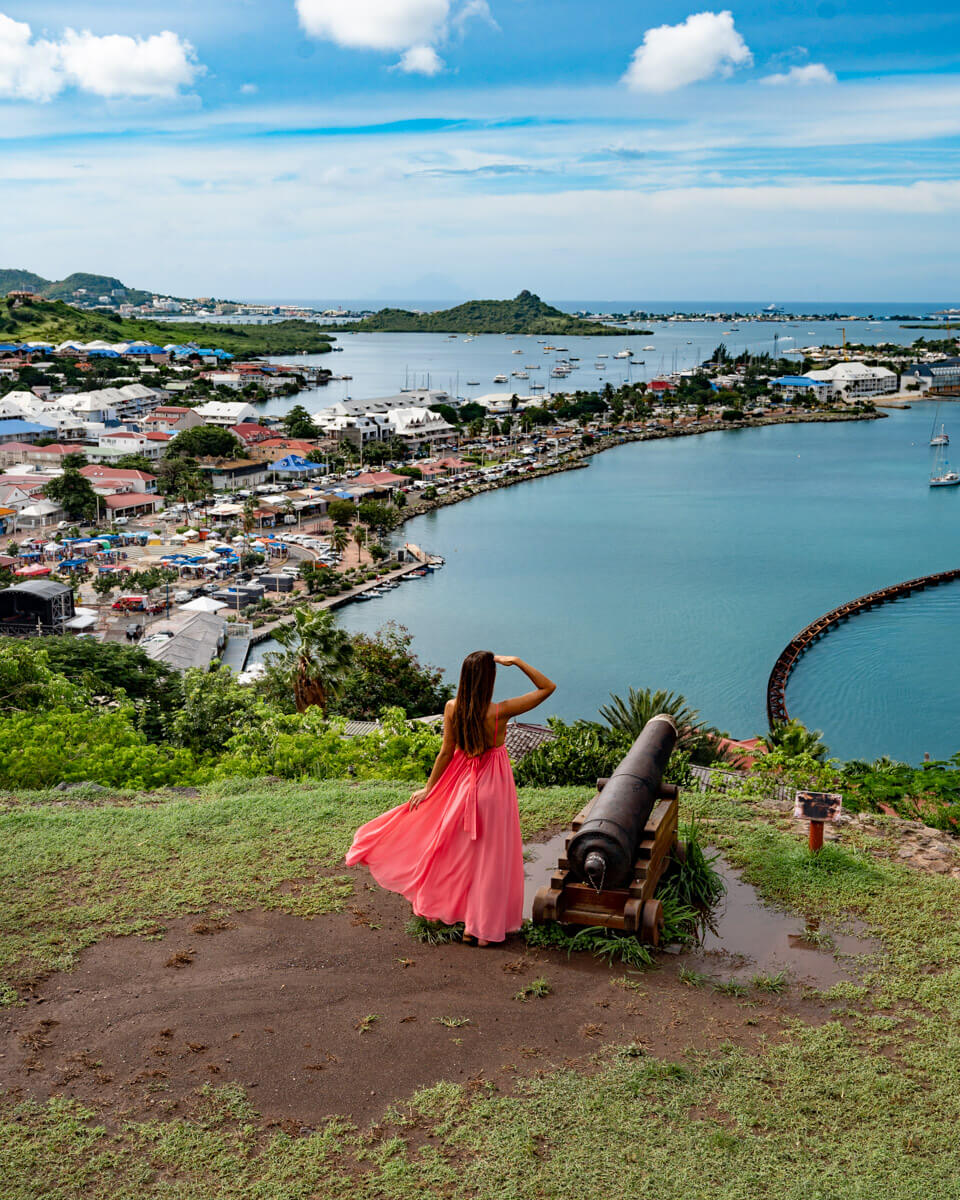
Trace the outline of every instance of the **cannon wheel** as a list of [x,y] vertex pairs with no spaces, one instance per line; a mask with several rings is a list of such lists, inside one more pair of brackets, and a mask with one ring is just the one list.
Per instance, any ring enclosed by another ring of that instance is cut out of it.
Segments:
[[640,935],[642,941],[655,947],[659,945],[661,932],[664,925],[664,920],[662,904],[658,899],[647,900],[643,905],[640,916]]

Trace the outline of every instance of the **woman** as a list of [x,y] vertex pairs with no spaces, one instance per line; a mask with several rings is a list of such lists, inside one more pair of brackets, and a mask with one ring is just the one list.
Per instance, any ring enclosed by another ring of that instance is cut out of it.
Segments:
[[[516,790],[511,765],[504,745],[508,720],[540,706],[555,690],[555,683],[519,658],[478,651],[464,659],[457,694],[445,707],[442,745],[425,788],[413,793],[408,803],[389,811],[359,829],[346,859],[349,866],[364,861],[381,887],[404,894],[418,915],[448,924],[465,923],[464,940],[482,946],[501,941],[521,925],[523,901],[523,858]],[[519,667],[533,683],[535,690],[496,705],[492,702],[497,665]]]

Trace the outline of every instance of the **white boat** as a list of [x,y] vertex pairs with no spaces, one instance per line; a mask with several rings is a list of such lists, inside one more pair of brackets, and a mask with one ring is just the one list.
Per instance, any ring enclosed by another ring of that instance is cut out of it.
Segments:
[[632,351],[625,348],[614,355],[615,359],[628,359],[632,357]]
[[933,470],[930,480],[930,487],[955,486],[960,484],[960,474],[950,469],[944,448],[941,444],[937,449],[937,453]]
[[513,377],[519,379],[529,379],[529,374],[525,371],[516,371],[512,373]]
[[930,446],[942,446],[949,445],[949,436],[945,430],[945,426],[941,425],[941,432],[933,435],[930,441]]
[[606,354],[598,354],[597,357],[599,359],[606,359],[610,356]]
[[467,386],[473,387],[480,385],[480,381],[473,381],[467,380]]
[[530,385],[531,391],[537,391],[544,390],[544,385],[539,383],[534,383]]
[[655,351],[656,347],[652,345],[642,347],[643,352],[650,352]]
[[493,377],[493,382],[500,384],[508,382],[508,376],[504,374],[499,374]]
[[540,364],[525,364],[525,370],[540,370]]
[[520,355],[523,353],[522,349],[516,349],[512,351],[512,354],[516,355]]

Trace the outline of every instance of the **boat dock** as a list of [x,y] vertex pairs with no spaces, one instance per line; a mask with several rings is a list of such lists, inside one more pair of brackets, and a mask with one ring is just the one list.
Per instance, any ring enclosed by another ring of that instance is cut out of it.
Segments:
[[767,688],[767,717],[771,727],[790,720],[785,701],[785,694],[790,675],[800,659],[811,647],[831,630],[855,615],[933,587],[960,579],[960,567],[903,582],[870,593],[841,606],[820,617],[794,637],[778,658],[769,678]]

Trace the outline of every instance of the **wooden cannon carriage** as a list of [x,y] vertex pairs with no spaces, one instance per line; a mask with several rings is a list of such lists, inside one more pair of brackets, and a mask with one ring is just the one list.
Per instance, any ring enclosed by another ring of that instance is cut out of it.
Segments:
[[660,713],[649,720],[610,778],[597,780],[597,795],[576,817],[550,885],[539,890],[533,904],[534,923],[553,921],[572,925],[601,926],[634,934],[641,940],[657,946],[663,925],[662,906],[654,894],[672,854],[678,854],[678,789],[661,781],[679,736],[673,717]]
[[[538,890],[533,903],[532,918],[535,924],[553,921],[574,925],[600,926],[635,934],[641,941],[658,946],[663,922],[662,906],[655,893],[672,855],[680,857],[681,849],[678,842],[678,789],[673,785],[663,783],[658,791],[660,796],[644,828],[633,868],[633,877],[628,886],[597,891],[594,887],[573,877],[565,854],[560,857],[549,885]],[[607,781],[597,780],[598,793],[573,820],[566,842],[567,846],[588,818]]]

